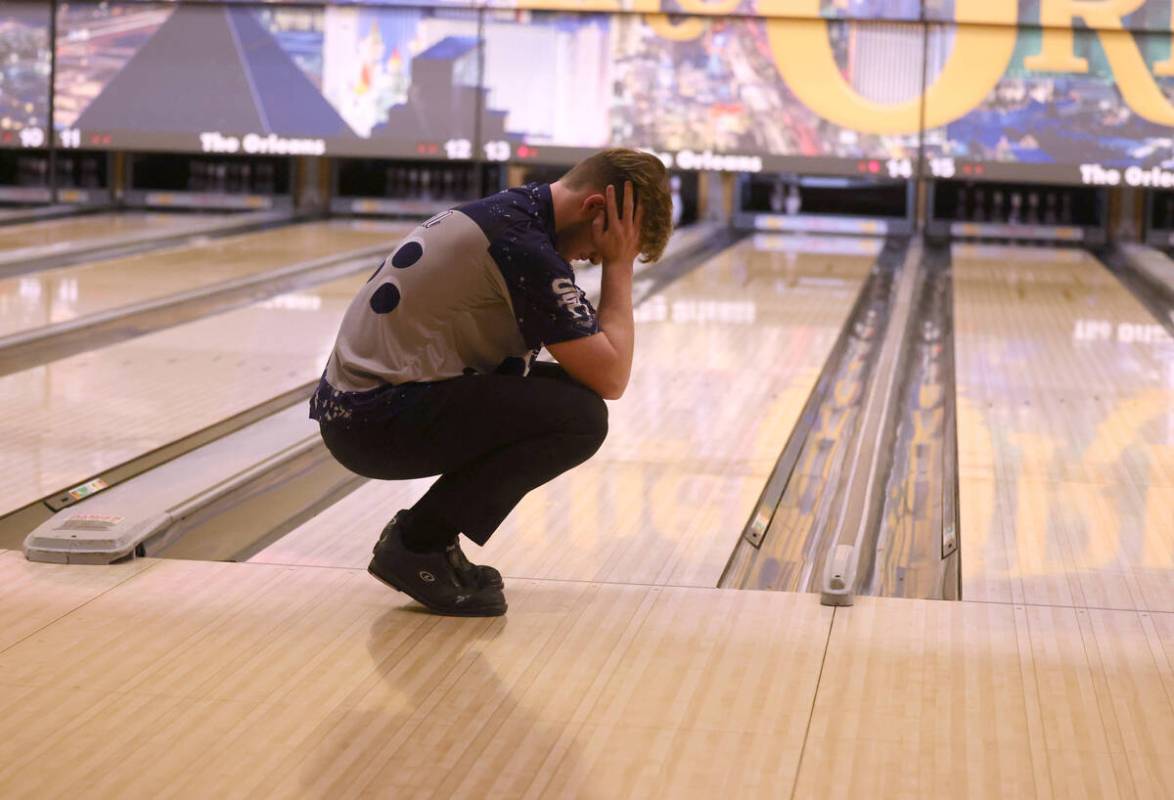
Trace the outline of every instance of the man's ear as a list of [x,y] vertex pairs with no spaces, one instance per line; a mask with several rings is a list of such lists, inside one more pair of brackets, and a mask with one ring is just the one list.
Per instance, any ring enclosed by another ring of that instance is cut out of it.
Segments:
[[594,193],[587,196],[584,200],[581,209],[585,218],[592,221],[598,213],[605,210],[606,206],[606,197],[601,193]]

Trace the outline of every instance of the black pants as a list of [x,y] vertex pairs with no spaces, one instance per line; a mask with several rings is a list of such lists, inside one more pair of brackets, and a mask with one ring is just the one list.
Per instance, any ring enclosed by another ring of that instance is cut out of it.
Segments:
[[441,476],[413,508],[423,519],[440,520],[482,546],[521,499],[530,491],[593,456],[607,435],[607,406],[597,394],[571,379],[557,364],[537,363],[529,376],[478,375],[407,387],[401,397],[384,410],[322,424],[322,435],[327,448],[344,467],[367,478],[391,480]]

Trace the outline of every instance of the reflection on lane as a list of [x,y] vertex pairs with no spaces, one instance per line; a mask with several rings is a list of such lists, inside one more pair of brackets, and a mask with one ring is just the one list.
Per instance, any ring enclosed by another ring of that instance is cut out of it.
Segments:
[[202,242],[0,280],[0,336],[6,336],[150,300],[210,286],[315,259],[385,243],[389,251],[397,239],[412,229],[409,223],[331,221],[304,224]]
[[1,515],[123,463],[317,380],[325,363],[344,311],[368,275],[359,274],[299,292],[294,296],[223,313],[103,348],[0,377],[0,399],[7,413],[0,417],[0,470],[6,477],[0,488]]
[[163,233],[170,229],[181,230],[188,227],[226,221],[232,217],[226,214],[190,214],[147,212],[118,212],[69,217],[0,227],[0,259],[11,250],[62,244],[72,246],[90,240],[108,240],[115,237],[156,231]]
[[954,246],[954,256],[961,530],[964,598],[1150,609],[1174,610],[1174,413],[1174,343],[1116,279],[1092,257],[1078,250],[1011,248],[1002,251]]

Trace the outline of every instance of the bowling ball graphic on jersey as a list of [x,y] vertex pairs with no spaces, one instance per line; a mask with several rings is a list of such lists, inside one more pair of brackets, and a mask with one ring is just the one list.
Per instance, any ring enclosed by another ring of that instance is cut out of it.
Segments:
[[[401,300],[401,294],[397,286],[389,282],[380,286],[371,296],[370,305],[373,311],[378,314],[388,314],[398,306]],[[422,259],[424,252],[424,247],[421,241],[413,239],[402,244],[392,255],[390,262],[393,267],[399,269],[406,269],[412,267]]]
[[418,240],[409,240],[400,246],[393,255],[391,260],[392,266],[398,269],[406,269],[413,266],[419,262],[424,253],[423,243]]
[[399,304],[401,299],[401,295],[398,287],[389,282],[381,285],[372,295],[370,299],[370,306],[375,313],[380,314],[387,314],[394,310]]

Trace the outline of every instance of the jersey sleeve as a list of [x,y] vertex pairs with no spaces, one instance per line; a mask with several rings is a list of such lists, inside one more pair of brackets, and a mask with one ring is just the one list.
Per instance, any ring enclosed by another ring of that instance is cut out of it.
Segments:
[[557,252],[545,233],[529,226],[510,230],[499,236],[490,246],[490,253],[499,267],[509,291],[518,327],[528,347],[533,350],[599,333],[598,314],[576,282],[572,268]]

